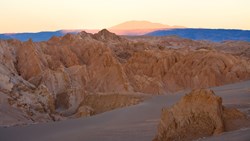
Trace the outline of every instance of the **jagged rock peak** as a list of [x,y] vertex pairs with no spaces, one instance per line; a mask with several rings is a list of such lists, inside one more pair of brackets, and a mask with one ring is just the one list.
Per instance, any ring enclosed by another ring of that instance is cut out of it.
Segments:
[[32,39],[30,37],[29,40],[28,40],[25,42],[23,43],[28,44],[30,45],[34,43]]
[[77,35],[81,37],[82,38],[92,38],[93,34],[89,33],[85,31],[82,31],[77,34]]
[[53,36],[47,41],[50,42],[54,42],[52,43],[59,42],[60,41],[60,37],[54,36]]
[[[107,30],[107,29],[102,29],[102,30],[100,30],[98,33],[100,34],[105,34],[108,33],[108,34],[112,34],[110,31]],[[114,33],[113,34],[114,34]]]
[[[23,43],[23,42],[17,39],[8,39],[7,42],[12,45],[19,45]],[[5,40],[0,40],[3,41]]]
[[122,41],[126,40],[117,35],[111,32],[106,29],[104,29],[98,32],[99,33],[94,34],[94,38],[97,40],[105,42],[116,41]]
[[30,39],[26,42],[30,43],[34,43],[33,42],[32,38],[28,38]]
[[23,46],[33,46],[34,44],[33,40],[30,38],[30,39],[26,41],[21,43]]
[[71,41],[75,39],[74,36],[74,34],[67,33],[67,34],[62,37],[62,40],[65,41]]
[[118,36],[116,34],[111,32],[106,29],[103,29],[101,30],[97,33],[93,35],[99,36],[103,36],[107,37],[114,36]]

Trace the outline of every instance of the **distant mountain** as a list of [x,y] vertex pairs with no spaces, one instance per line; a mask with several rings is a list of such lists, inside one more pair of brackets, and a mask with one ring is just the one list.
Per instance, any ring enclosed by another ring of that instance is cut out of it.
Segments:
[[154,23],[147,21],[128,21],[109,28],[109,30],[117,34],[122,35],[141,35],[157,30],[167,29],[184,28],[183,26],[171,26],[158,23]]
[[[62,30],[58,30],[60,31],[51,31],[45,32],[29,33],[21,33],[5,34],[0,34],[0,38],[3,39],[17,39],[22,41],[26,41],[30,39],[32,39],[32,40],[37,42],[38,41],[45,41],[49,39],[53,36],[62,36],[66,34],[67,33],[69,33]],[[76,33],[74,32],[69,32],[72,33]]]
[[[121,35],[143,35],[150,32],[158,30],[178,28],[185,28],[181,26],[171,26],[158,23],[154,23],[146,21],[129,21],[114,26],[107,29],[110,31],[116,34]],[[36,42],[42,41],[46,41],[50,39],[51,37],[56,36],[62,36],[68,33],[76,34],[83,30],[89,33],[96,33],[100,30],[95,29],[91,30],[82,29],[80,30],[65,30],[51,31],[32,33],[16,33],[0,34],[0,39],[17,39],[22,41],[26,41],[30,39],[31,39]]]
[[[12,33],[4,34],[0,34],[0,39],[17,39],[21,41],[29,41],[27,40],[31,39],[35,42],[46,41],[50,39],[51,37],[56,36],[58,37],[63,36],[68,33],[75,34],[79,33],[80,32],[84,30],[59,30],[57,31],[48,31],[44,32],[28,33]],[[85,30],[85,31],[91,33],[95,33],[99,31],[97,30]]]
[[235,40],[246,41],[250,42],[250,30],[244,30],[226,29],[202,29],[188,28],[184,28],[182,29],[177,29],[165,30],[161,30],[155,31],[147,34],[145,35],[152,36],[163,36],[176,35],[185,38],[196,40],[207,40],[217,42],[228,40]]
[[[156,36],[161,36],[176,35],[185,38],[196,40],[207,40],[217,42],[228,40],[235,40],[246,41],[250,42],[250,30],[246,30],[224,29],[207,29],[191,28],[187,28],[180,26],[171,26],[158,23],[154,23],[146,21],[128,21],[109,28],[107,29],[110,31],[116,34],[121,35],[131,35],[135,36],[139,35]],[[40,32],[34,33],[20,33],[4,34],[0,34],[0,39],[17,39],[22,41],[26,41],[30,39],[31,39],[36,42],[49,40],[52,36],[63,36],[68,33],[76,34],[83,30],[59,30],[57,31]],[[85,31],[89,33],[96,33],[100,30],[84,30]]]
[[112,27],[109,29],[117,30],[115,29],[120,30],[118,29],[122,30],[126,30],[141,29],[157,29],[172,28],[184,28],[181,26],[171,26],[158,23],[154,23],[147,21],[127,21],[129,22],[125,22]]

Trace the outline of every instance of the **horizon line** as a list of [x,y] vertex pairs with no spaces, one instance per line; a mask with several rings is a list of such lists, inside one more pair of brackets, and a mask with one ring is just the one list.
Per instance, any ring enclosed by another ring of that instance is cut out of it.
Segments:
[[[50,32],[67,31],[73,31],[71,32],[77,31],[81,32],[82,31],[86,31],[91,30],[96,31],[100,31],[104,29],[108,29],[106,30],[113,32],[108,28],[103,28],[99,29],[64,29],[50,30],[46,30],[42,31],[44,30],[36,31],[31,31],[15,32],[10,32],[6,33],[2,32],[0,34],[6,34],[4,35],[13,34],[33,34],[37,33]],[[195,28],[197,27],[188,27],[184,28],[169,28],[155,29],[155,31],[163,31],[169,29],[167,30],[180,29],[203,29],[218,30],[237,30],[246,31],[250,31],[250,29],[245,29],[229,28],[213,28],[199,27]],[[135,29],[132,30],[140,30],[135,28]],[[150,29],[149,27],[148,29]],[[124,30],[126,30],[125,28]],[[153,30],[152,32],[154,32]]]

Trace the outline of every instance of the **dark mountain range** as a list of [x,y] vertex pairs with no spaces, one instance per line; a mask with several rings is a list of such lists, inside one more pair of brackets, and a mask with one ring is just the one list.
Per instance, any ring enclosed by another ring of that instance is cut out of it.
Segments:
[[[145,34],[147,36],[169,36],[173,35],[178,36],[184,38],[195,40],[206,40],[216,42],[226,41],[229,40],[246,41],[250,42],[250,30],[246,30],[226,29],[208,29],[184,28],[178,29],[172,29],[158,30]],[[49,40],[52,36],[56,36],[58,37],[63,36],[68,33],[70,33],[75,34],[80,32],[80,30],[60,30],[56,31],[41,32],[33,33],[22,33],[4,34],[0,34],[0,39],[17,39],[21,41],[26,41],[30,39],[32,39],[34,42],[45,41]],[[129,32],[127,32],[129,33],[124,35],[130,35],[134,36],[141,35],[134,32],[133,31],[134,35]],[[91,30],[92,33],[97,32]]]
[[196,40],[207,40],[217,42],[219,42],[227,40],[233,40],[246,41],[250,42],[250,30],[244,30],[226,29],[208,29],[182,28],[184,29],[179,29],[161,30],[155,31],[147,34],[145,35],[152,36],[164,36],[175,35],[185,38]]
[[63,30],[59,30],[57,31],[48,31],[44,32],[30,33],[22,33],[0,34],[0,39],[17,39],[21,41],[26,41],[30,39],[31,39],[36,42],[42,41],[46,41],[50,39],[53,36],[62,36],[68,33],[73,33],[71,34],[79,33],[76,31],[69,31]]

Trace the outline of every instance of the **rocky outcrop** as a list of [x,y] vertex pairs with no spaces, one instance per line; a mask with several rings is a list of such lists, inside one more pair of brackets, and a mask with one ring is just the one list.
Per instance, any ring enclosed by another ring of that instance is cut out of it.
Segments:
[[138,91],[146,93],[156,93],[172,92],[188,88],[201,88],[206,87],[217,86],[234,82],[247,79],[250,77],[250,65],[249,61],[239,57],[212,50],[203,49],[199,50],[187,50],[183,49],[175,50],[166,50],[168,49],[160,51],[158,50],[153,50],[141,51],[133,54],[124,66],[126,73],[135,91]]
[[223,51],[228,53],[243,57],[250,58],[250,42],[238,41],[223,41],[225,42],[215,44],[214,42],[211,46],[217,50]]
[[164,76],[168,73],[170,68],[176,64],[182,57],[181,53],[179,53],[175,51],[157,51],[147,50],[149,51],[144,51],[136,53],[131,57],[125,65],[124,67],[130,82],[136,91],[147,93],[157,93],[155,94],[163,93],[166,91],[165,86],[166,86],[163,81]]
[[[95,92],[128,92],[130,91],[157,94],[176,91],[187,88],[197,88],[215,86],[231,83],[250,78],[250,63],[246,59],[213,50],[204,49],[192,50],[186,48],[174,50],[172,49],[159,49],[156,39],[149,43],[143,40],[133,41],[118,36],[104,29],[95,35],[84,32],[74,35],[68,34],[63,37],[54,37],[46,43],[34,43],[31,41],[24,43],[19,43],[17,49],[17,70],[22,77],[37,86],[44,83],[54,95],[67,91],[73,87],[69,85],[71,74],[65,70],[75,66],[83,66],[85,69],[79,74],[84,75],[84,80],[78,80],[74,83],[79,83],[78,87],[84,87],[84,91]],[[169,45],[174,45],[182,41],[179,46],[184,46],[185,42],[189,46],[193,46],[198,47],[203,46],[201,42],[195,42],[191,40],[187,41],[172,37],[168,37],[160,42],[166,41]],[[59,91],[52,87],[57,85],[64,90]],[[51,77],[55,79],[50,81]],[[27,69],[31,67],[32,65],[32,69]]]
[[125,39],[120,37],[121,36],[117,36],[116,34],[110,32],[106,29],[104,29],[102,30],[97,33],[93,35],[94,39],[104,42],[114,42],[118,43],[116,42],[121,42],[126,41]]
[[174,65],[164,77],[164,82],[166,83],[168,90],[173,91],[180,90],[184,88],[199,88],[213,86],[217,86],[243,80],[250,77],[250,68],[249,62],[243,59],[227,54],[219,52],[208,50],[199,50],[197,51],[192,51],[184,56],[183,58]]
[[160,122],[158,126],[158,132],[154,140],[155,141],[187,141],[197,139],[197,138],[219,134],[225,131],[229,123],[224,121],[236,119],[244,119],[245,115],[237,110],[235,109],[227,109],[222,106],[222,101],[221,97],[216,96],[212,90],[201,89],[197,89],[184,96],[180,101],[170,108],[164,108],[162,111],[161,118]]
[[32,41],[28,41],[22,44],[22,45],[18,47],[17,52],[17,69],[20,75],[26,80],[28,80],[34,76],[35,76],[41,73],[44,68],[44,67],[39,57],[39,55],[36,49],[33,47],[34,45]]
[[90,56],[86,57],[89,59],[87,63],[87,69],[90,70],[89,73],[89,79],[90,77],[88,88],[90,91],[109,92],[124,92],[133,90],[129,83],[122,67],[120,63],[114,58],[110,49],[100,46],[101,47],[96,46],[98,47],[88,48],[85,52]]
[[[7,108],[15,109],[24,115],[22,119],[33,120],[34,122],[39,121],[36,115],[44,114],[44,119],[49,120],[55,120],[55,117],[71,117],[79,113],[76,117],[92,115],[96,110],[95,106],[87,105],[82,108],[83,102],[93,101],[90,95],[100,93],[114,93],[118,94],[125,93],[136,93],[159,94],[176,91],[188,88],[196,88],[216,86],[248,79],[250,79],[250,61],[244,56],[233,55],[210,49],[215,44],[184,39],[177,37],[124,37],[118,36],[106,30],[103,30],[95,34],[83,32],[76,34],[67,34],[62,37],[52,37],[48,42],[34,42],[30,40],[26,42],[22,42],[17,40],[0,40],[0,90],[4,98],[2,102]],[[126,106],[126,102],[131,104],[129,98],[117,97],[124,99],[123,104],[109,106],[109,101],[102,106],[108,106],[104,111],[113,109],[109,107],[116,107]],[[107,99],[103,95],[99,99]],[[9,103],[7,99],[10,99],[9,107],[5,105]],[[207,44],[208,48],[204,48]]]
[[9,104],[13,106],[13,107],[17,107],[21,109],[25,112],[30,116],[29,118],[34,121],[45,120],[49,121],[50,120],[52,119],[52,114],[55,113],[55,108],[54,99],[46,87],[42,85],[35,89],[34,90],[30,89],[23,85],[16,85],[10,95],[10,97],[8,100]]

